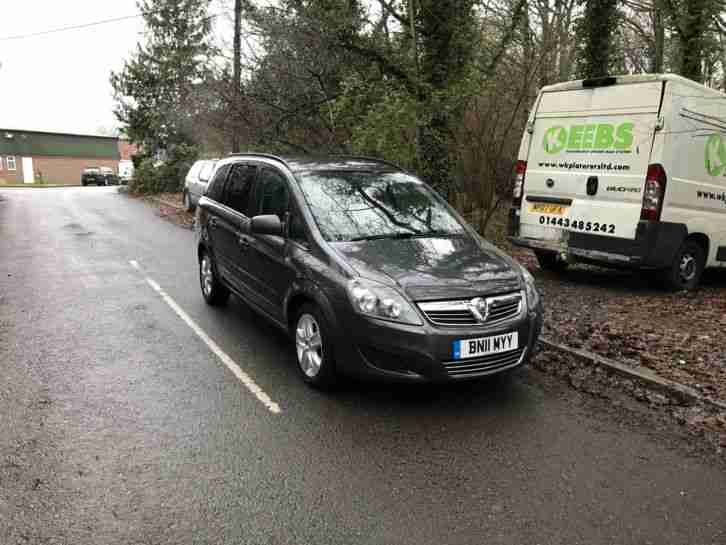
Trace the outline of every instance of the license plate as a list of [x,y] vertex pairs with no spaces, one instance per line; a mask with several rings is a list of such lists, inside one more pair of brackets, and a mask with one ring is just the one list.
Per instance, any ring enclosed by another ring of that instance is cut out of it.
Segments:
[[453,359],[458,360],[500,353],[518,349],[518,332],[511,332],[494,336],[471,339],[459,340],[453,342]]
[[568,206],[545,203],[533,203],[530,208],[530,212],[535,213],[554,215],[564,215]]

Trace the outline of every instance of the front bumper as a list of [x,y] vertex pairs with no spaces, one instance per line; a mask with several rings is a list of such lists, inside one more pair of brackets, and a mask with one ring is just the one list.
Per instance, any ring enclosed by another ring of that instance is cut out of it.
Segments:
[[[341,324],[336,343],[336,362],[340,371],[347,375],[363,378],[376,378],[399,382],[446,382],[473,379],[513,369],[524,364],[529,360],[542,327],[542,304],[537,309],[529,310],[517,320],[500,326],[438,327],[427,322],[422,326],[411,326],[373,319],[358,315],[351,316],[346,323]],[[459,360],[453,360],[453,341],[491,336],[518,331],[519,347],[515,350],[495,355]]]

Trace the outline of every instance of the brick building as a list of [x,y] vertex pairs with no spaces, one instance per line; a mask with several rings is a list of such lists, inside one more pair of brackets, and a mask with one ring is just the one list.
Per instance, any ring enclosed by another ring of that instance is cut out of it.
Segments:
[[41,182],[50,184],[79,185],[83,169],[90,167],[110,167],[117,174],[120,159],[129,157],[135,150],[127,142],[115,137],[92,136],[17,130],[0,129],[0,185]]

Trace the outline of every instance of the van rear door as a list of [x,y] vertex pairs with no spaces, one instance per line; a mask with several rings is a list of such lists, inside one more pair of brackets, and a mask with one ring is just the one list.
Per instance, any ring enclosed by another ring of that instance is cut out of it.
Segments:
[[634,239],[641,212],[643,192],[664,84],[661,80],[638,83],[618,84],[604,87],[543,91],[535,117],[528,157],[519,234],[524,238],[557,241],[566,241],[568,232],[588,233],[611,237]]

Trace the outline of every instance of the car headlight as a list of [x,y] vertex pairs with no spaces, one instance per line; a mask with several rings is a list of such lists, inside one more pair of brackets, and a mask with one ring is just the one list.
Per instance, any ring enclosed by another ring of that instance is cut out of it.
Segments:
[[349,282],[347,291],[354,309],[359,313],[377,318],[408,324],[421,325],[422,321],[413,306],[400,294],[395,289],[367,279],[355,278]]
[[535,280],[532,275],[524,266],[520,265],[520,267],[524,283],[527,301],[528,310],[533,310],[537,308],[540,302],[540,296],[535,284]]

